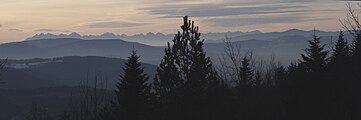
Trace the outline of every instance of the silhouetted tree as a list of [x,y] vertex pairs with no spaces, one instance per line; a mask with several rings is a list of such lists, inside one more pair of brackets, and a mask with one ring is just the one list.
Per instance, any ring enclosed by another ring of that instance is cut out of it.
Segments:
[[[343,20],[345,21],[341,21],[341,23],[346,30],[354,37],[353,43],[351,48],[352,58],[353,61],[357,61],[361,60],[361,26],[357,13],[355,13],[355,11],[350,3],[349,2],[346,6],[348,10],[347,17],[347,18]],[[356,64],[357,63],[353,64],[356,65]]]
[[[238,44],[233,44],[235,43],[231,41],[231,37],[226,37],[224,41],[224,51],[225,55],[222,55],[220,58],[219,62],[220,62],[218,67],[217,70],[218,74],[222,80],[226,81],[227,82],[232,86],[239,80],[240,74],[239,76],[240,71],[239,69],[241,65],[241,62],[243,57],[241,49],[241,46]],[[247,50],[246,54],[248,52]]]
[[168,47],[164,49],[165,54],[158,68],[157,69],[157,73],[156,75],[153,83],[156,96],[157,97],[159,114],[158,115],[160,119],[169,119],[179,113],[178,109],[179,109],[179,90],[182,86],[184,82],[181,78],[180,76],[180,72],[175,62],[176,61],[176,57],[174,52],[175,48],[170,46],[168,42]]
[[326,119],[334,119],[336,120],[341,119],[345,119],[349,111],[346,109],[350,109],[349,102],[350,104],[348,93],[352,92],[348,89],[352,82],[351,79],[349,72],[349,68],[351,60],[350,59],[350,51],[349,46],[347,42],[344,38],[344,32],[340,31],[338,39],[333,50],[332,51],[332,55],[330,58],[330,62],[327,69],[328,69],[327,74],[327,82],[323,83],[325,87],[323,88],[329,91],[324,93],[328,100],[324,102],[326,107],[328,107],[324,109],[326,110],[329,117],[329,118]]
[[[201,39],[198,31],[199,27],[194,25],[194,21],[190,21],[187,16],[185,16],[181,27],[182,31],[177,33],[174,38],[172,47],[168,43],[168,48],[165,49],[165,55],[157,71],[156,78],[154,82],[154,86],[158,99],[162,113],[171,113],[167,115],[161,115],[163,119],[200,119],[212,115],[210,112],[215,109],[207,109],[208,106],[212,106],[214,101],[209,98],[214,98],[215,93],[208,92],[217,89],[222,89],[226,85],[221,85],[223,82],[219,80],[211,62],[209,57],[207,57],[203,49],[203,45],[204,39]],[[182,116],[178,117],[174,118],[174,116]]]
[[344,39],[344,32],[342,31],[340,31],[339,36],[334,49],[333,48],[332,56],[330,58],[332,59],[330,59],[332,64],[336,64],[340,63],[341,64],[345,64],[348,59],[349,61],[350,55],[350,51],[349,46],[347,40]]
[[150,93],[151,87],[148,82],[148,76],[143,73],[143,68],[141,68],[141,64],[139,61],[139,56],[137,56],[135,51],[133,51],[128,58],[127,63],[125,63],[124,71],[124,75],[121,75],[115,91],[116,95],[116,99],[112,103],[110,110],[105,110],[105,112],[113,112],[113,114],[109,113],[104,113],[103,115],[114,115],[113,117],[117,119],[136,120],[148,120],[150,115],[151,110],[150,108],[151,104],[152,94]]
[[77,91],[72,92],[71,95],[68,110],[60,117],[67,118],[70,120],[98,120],[101,118],[100,113],[101,113],[101,109],[109,105],[110,96],[107,89],[107,79],[98,72],[95,72],[93,76],[91,78],[89,74],[86,75],[86,79],[80,81],[80,85],[74,89]]
[[290,87],[290,93],[289,99],[292,101],[289,104],[291,109],[291,113],[292,119],[325,119],[325,105],[323,101],[327,98],[324,93],[328,91],[324,89],[325,78],[326,66],[328,62],[328,51],[324,50],[325,45],[321,45],[320,38],[316,36],[315,31],[314,32],[312,40],[309,40],[309,47],[305,49],[305,54],[301,54],[302,60],[297,65],[293,66],[290,71],[292,83]]
[[346,81],[351,78],[345,78],[349,72],[351,59],[351,51],[347,41],[344,38],[344,33],[341,31],[340,30],[339,37],[332,52],[332,56],[330,58],[329,70],[330,76],[332,76],[333,77],[329,79],[337,79],[341,80],[335,83],[333,84],[338,84],[342,82],[346,82]]
[[204,119],[205,116],[208,116],[208,119],[215,119],[215,114],[210,110],[218,110],[214,108],[206,109],[217,103],[213,96],[217,96],[217,94],[208,91],[212,90],[221,89],[218,87],[223,87],[219,84],[221,84],[217,78],[217,76],[209,57],[207,57],[203,49],[203,45],[204,39],[202,41],[200,38],[200,34],[198,31],[198,27],[194,26],[194,22],[189,22],[182,26],[184,35],[186,42],[189,42],[190,49],[187,49],[188,53],[188,58],[190,62],[189,67],[187,74],[187,79],[185,82],[184,90],[186,110],[187,115],[186,119]]
[[316,35],[314,32],[313,39],[308,41],[310,45],[309,48],[306,48],[305,51],[306,54],[301,54],[303,64],[304,64],[307,69],[306,73],[307,72],[314,73],[320,72],[324,72],[326,65],[327,65],[328,57],[327,58],[328,52],[323,48],[327,45],[321,45],[320,40],[320,38],[316,36]]
[[240,71],[239,76],[240,74],[240,80],[238,82],[239,86],[244,86],[251,85],[254,83],[251,83],[253,79],[254,75],[252,67],[250,62],[250,58],[247,57],[249,56],[244,56],[241,62]]
[[348,32],[350,34],[353,36],[353,40],[352,44],[350,48],[351,52],[351,59],[350,64],[348,68],[350,72],[349,77],[350,77],[350,81],[348,85],[347,84],[349,93],[347,100],[350,104],[348,115],[347,115],[349,119],[361,119],[361,114],[359,114],[361,111],[361,94],[359,94],[361,91],[361,79],[360,81],[361,75],[361,71],[359,70],[361,67],[361,25],[357,13],[350,3],[346,4],[346,5],[348,9],[347,18],[342,21],[341,22],[343,26]]

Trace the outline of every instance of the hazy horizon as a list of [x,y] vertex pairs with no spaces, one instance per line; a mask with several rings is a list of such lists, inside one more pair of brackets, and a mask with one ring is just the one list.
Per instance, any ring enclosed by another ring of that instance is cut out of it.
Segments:
[[[0,36],[0,42],[7,42],[23,40],[36,34],[41,33],[49,33],[56,34],[76,32],[85,35],[97,35],[107,32],[131,35],[140,33],[155,32],[160,32],[166,34],[173,34],[178,31],[179,25],[183,15],[187,15],[197,22],[201,27],[199,31],[203,33],[212,32],[243,31],[250,31],[259,30],[263,32],[279,32],[294,28],[305,30],[310,30],[315,28],[326,31],[336,31],[342,28],[339,20],[346,16],[347,10],[344,2],[332,0],[281,0],[273,1],[263,0],[257,1],[235,0],[213,0],[209,1],[203,0],[184,1],[180,2],[175,0],[156,0],[151,2],[144,0],[125,1],[107,0],[72,1],[70,0],[59,1],[51,0],[35,0],[31,1],[23,0],[14,1],[6,0],[0,6]],[[357,6],[353,2],[352,5]]]

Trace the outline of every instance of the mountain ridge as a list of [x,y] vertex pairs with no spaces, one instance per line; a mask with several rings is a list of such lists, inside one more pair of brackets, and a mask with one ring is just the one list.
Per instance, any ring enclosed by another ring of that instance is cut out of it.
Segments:
[[[105,40],[110,39],[119,39],[124,40],[130,42],[137,42],[153,46],[165,46],[167,42],[171,42],[175,34],[166,34],[158,32],[154,32],[142,33],[131,35],[121,34],[117,34],[109,32],[106,32],[102,34],[96,35],[82,35],[76,32],[73,32],[69,34],[59,34],[43,33],[37,34],[24,40],[24,41],[41,40],[47,39],[48,40],[64,38],[80,39],[85,40],[101,39]],[[239,31],[229,32],[231,31],[223,32],[208,32],[201,34],[202,38],[206,39],[208,43],[211,42],[222,42],[226,37],[231,38],[242,38],[242,40],[255,39],[262,39],[276,38],[281,36],[290,35],[309,36],[313,34],[313,32],[321,36],[334,36],[339,32],[333,31],[311,30],[303,30],[294,28],[283,31],[279,32],[262,32],[258,30],[245,32]]]
[[[122,39],[90,39],[86,40],[77,38],[55,38],[51,39],[27,40],[19,42],[5,43],[0,45],[0,53],[4,58],[15,59],[45,58],[49,58],[67,56],[98,56],[120,58],[125,59],[129,56],[129,52],[133,49],[137,50],[142,59],[147,63],[158,65],[164,53],[164,46],[153,46],[140,42]],[[244,34],[237,36],[238,31],[233,33],[229,32],[232,35],[229,40],[235,44],[240,44],[242,50],[249,51],[249,50],[254,51],[256,56],[258,54],[264,58],[267,58],[276,52],[276,56],[281,62],[286,64],[298,58],[303,49],[307,47],[307,40],[312,39],[312,34],[315,32],[317,36],[321,37],[322,43],[332,45],[337,40],[338,32],[331,32],[316,30],[315,31],[311,30],[308,31],[296,29],[291,29],[281,32],[273,32],[263,33],[259,31],[256,31],[251,34]],[[214,35],[214,38],[224,38],[222,39],[212,40],[206,39],[205,44],[205,49],[210,57],[216,60],[224,53],[224,43],[226,36],[222,36],[226,33],[215,33],[207,35]],[[161,35],[161,33],[149,33],[145,34],[140,34],[136,36],[152,36]],[[352,36],[345,31],[345,38],[348,40],[352,40]],[[108,33],[104,36],[112,36],[116,34]],[[166,45],[167,41],[158,40],[163,44]],[[80,36],[74,33],[72,36]]]
[[60,39],[44,40],[35,40],[16,42],[6,43],[0,45],[0,53],[4,58],[15,59],[20,59],[43,58],[49,58],[67,56],[98,56],[120,58],[125,59],[129,56],[129,52],[134,48],[144,60],[148,63],[160,64],[159,63],[162,54],[161,52],[163,48],[151,46],[136,42],[130,42],[118,39],[110,39],[106,40],[100,39],[87,40],[68,38],[58,38]]
[[[153,33],[155,32],[142,33],[131,35],[121,34],[117,34],[109,32],[106,32],[102,34],[96,35],[81,35],[77,32],[73,32],[69,34],[62,34],[42,33],[36,34],[33,36],[26,39],[25,40],[25,41],[38,40],[49,39],[49,40],[53,39],[66,38],[81,39],[85,40],[100,39],[119,39],[126,40],[132,42],[139,42],[154,46],[162,46],[166,45],[163,43],[169,42],[173,39],[174,35],[175,34],[166,34],[158,32]],[[238,36],[242,35],[253,34],[262,33],[261,31],[255,30],[256,31],[243,32],[239,31],[231,32],[211,32],[203,33],[202,35],[205,39],[212,40],[216,40],[225,37],[225,35],[233,35]]]

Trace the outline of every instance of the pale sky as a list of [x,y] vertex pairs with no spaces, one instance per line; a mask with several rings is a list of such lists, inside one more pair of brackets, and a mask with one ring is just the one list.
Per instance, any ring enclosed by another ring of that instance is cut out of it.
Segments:
[[[182,16],[187,15],[199,25],[201,32],[249,31],[260,30],[264,32],[277,31],[282,31],[293,28],[309,30],[315,27],[320,30],[333,31],[342,29],[339,19],[344,19],[347,12],[345,6],[346,2],[331,0],[128,0],[130,1],[122,0],[0,0],[0,42],[19,41],[38,33],[55,33],[53,34],[77,32],[83,35],[97,35],[106,32],[112,32],[116,34],[126,34],[130,35],[134,34],[151,32],[176,33],[182,23]],[[357,3],[352,3],[357,8]]]

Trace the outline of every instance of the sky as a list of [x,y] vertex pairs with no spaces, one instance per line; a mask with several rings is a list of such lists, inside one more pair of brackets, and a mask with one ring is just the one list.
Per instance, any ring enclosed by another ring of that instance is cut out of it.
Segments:
[[[339,21],[346,17],[347,10],[345,4],[348,3],[344,1],[326,0],[128,0],[31,0],[0,0],[0,42],[20,41],[39,33],[51,33],[55,34],[77,32],[83,35],[96,35],[108,32],[112,32],[116,34],[126,34],[130,35],[149,32],[176,33],[182,23],[182,18],[185,14],[200,27],[200,32],[248,31],[259,30],[265,32],[278,31],[282,31],[293,28],[308,30],[315,28],[328,31],[335,31],[343,29]],[[352,5],[358,8],[357,3],[352,2]]]

